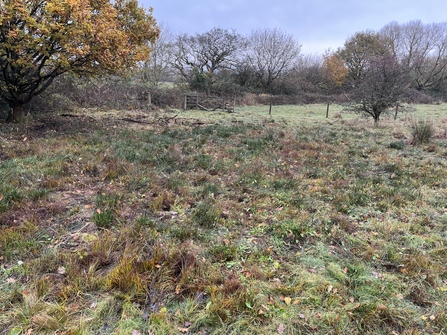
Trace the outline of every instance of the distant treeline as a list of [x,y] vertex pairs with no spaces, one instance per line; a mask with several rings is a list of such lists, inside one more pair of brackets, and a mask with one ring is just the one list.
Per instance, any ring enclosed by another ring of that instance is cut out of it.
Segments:
[[328,103],[349,101],[352,90],[365,73],[378,63],[377,59],[381,57],[394,58],[394,63],[407,73],[406,82],[399,82],[408,89],[400,99],[410,102],[430,103],[447,100],[447,22],[425,24],[420,21],[411,21],[403,24],[391,22],[378,31],[369,30],[357,33],[347,38],[343,46],[336,50],[328,51],[322,55],[307,55],[301,53],[301,45],[295,37],[277,29],[258,29],[246,37],[233,30],[214,28],[207,32],[193,35],[184,34],[174,35],[166,25],[161,25],[161,35],[151,46],[151,57],[137,66],[130,75],[103,78],[99,80],[87,80],[79,77],[65,76],[57,78],[50,89],[27,106],[28,110],[37,112],[82,107],[146,108],[150,102],[152,108],[162,107],[181,108],[183,104],[183,93],[194,91],[202,95],[235,97],[238,104],[301,104],[321,102]]

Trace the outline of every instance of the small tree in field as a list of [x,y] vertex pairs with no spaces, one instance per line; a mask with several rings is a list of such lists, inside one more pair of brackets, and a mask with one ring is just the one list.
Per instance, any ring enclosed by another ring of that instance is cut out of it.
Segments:
[[147,11],[139,7],[137,0],[2,0],[0,4],[0,97],[9,103],[11,110],[7,120],[20,122],[24,119],[23,105],[42,92],[51,84],[54,78],[68,72],[90,76],[128,70],[138,62],[147,58],[150,52],[149,42],[154,42],[158,36],[159,31],[151,9]]
[[357,80],[353,81],[353,88],[350,94],[351,101],[349,105],[349,109],[360,113],[368,115],[373,117],[375,125],[378,125],[381,115],[390,108],[396,106],[402,99],[410,82],[410,78],[407,69],[399,63],[396,57],[388,55],[382,56],[372,57],[369,62],[368,66],[364,68],[362,74]]
[[328,54],[324,56],[323,67],[323,80],[320,85],[328,96],[326,114],[326,118],[328,118],[329,112],[329,107],[331,103],[329,96],[329,94],[334,93],[344,85],[347,80],[349,69],[345,67],[343,59],[339,55],[335,54]]

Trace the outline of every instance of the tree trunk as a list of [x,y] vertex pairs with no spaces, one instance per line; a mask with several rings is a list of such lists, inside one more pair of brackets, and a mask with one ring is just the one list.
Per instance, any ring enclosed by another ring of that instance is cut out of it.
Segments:
[[17,103],[13,103],[9,102],[10,108],[7,119],[6,120],[7,123],[23,123],[25,120],[25,114],[23,106],[23,104]]
[[326,118],[328,118],[329,114],[329,110],[330,104],[328,101],[327,105],[326,114]]
[[397,116],[399,109],[399,104],[397,104],[395,108],[394,120],[397,120]]
[[379,124],[379,118],[381,118],[377,115],[378,116],[374,116],[374,125],[376,128]]

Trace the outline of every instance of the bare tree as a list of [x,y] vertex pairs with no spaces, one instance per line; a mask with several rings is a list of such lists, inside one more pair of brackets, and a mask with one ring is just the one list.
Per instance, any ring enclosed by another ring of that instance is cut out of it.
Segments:
[[279,29],[270,29],[254,30],[248,38],[249,48],[245,63],[249,64],[249,68],[255,71],[256,78],[261,87],[268,88],[272,83],[283,75],[295,65],[301,50],[301,46],[292,35],[289,35]]
[[[288,70],[283,81],[287,88],[286,94],[290,92],[296,93],[300,92],[319,92],[323,76],[322,67],[322,63],[323,61],[321,55],[317,54],[305,54],[297,57],[297,60],[292,69]],[[294,86],[295,91],[291,90]]]
[[364,68],[362,75],[353,82],[353,88],[350,94],[351,101],[348,108],[353,111],[368,115],[373,117],[375,126],[379,122],[380,116],[390,108],[396,106],[404,96],[410,81],[409,74],[407,67],[401,64],[395,56],[389,55],[370,57],[368,66]]
[[170,62],[173,52],[174,35],[169,27],[166,23],[160,23],[159,26],[161,32],[158,39],[156,41],[149,43],[152,51],[149,59],[143,62],[142,63],[138,71],[138,75],[142,81],[153,87],[157,87],[161,83],[172,79],[172,68]]
[[192,86],[196,85],[200,88],[205,88],[213,84],[216,74],[220,71],[233,68],[237,53],[244,48],[245,42],[241,35],[237,34],[234,30],[228,30],[220,28],[214,28],[205,33],[192,36],[184,34],[177,36],[174,46],[174,52],[172,60],[172,65],[185,80]]
[[380,33],[388,39],[392,41],[393,49],[396,56],[407,65],[411,72],[413,79],[412,86],[418,90],[422,91],[428,89],[434,88],[447,80],[447,22],[438,23],[424,24],[418,20],[402,24],[392,22],[384,27]]

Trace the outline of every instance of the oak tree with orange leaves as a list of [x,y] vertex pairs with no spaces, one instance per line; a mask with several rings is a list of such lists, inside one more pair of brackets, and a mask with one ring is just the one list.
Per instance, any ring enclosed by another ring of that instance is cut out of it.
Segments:
[[330,89],[334,87],[341,87],[345,83],[348,76],[349,69],[344,65],[344,61],[341,57],[336,54],[332,54],[328,55],[325,55],[323,65],[324,76],[326,80],[327,85]]
[[93,76],[105,74],[111,74],[130,69],[139,61],[147,59],[150,53],[150,42],[155,42],[159,34],[159,30],[151,8],[147,10],[139,6],[136,0],[0,0],[0,97],[10,105],[9,121],[21,122],[24,118],[23,105],[29,102],[35,96],[41,93],[52,83],[53,79],[65,73],[73,73],[79,75]]

